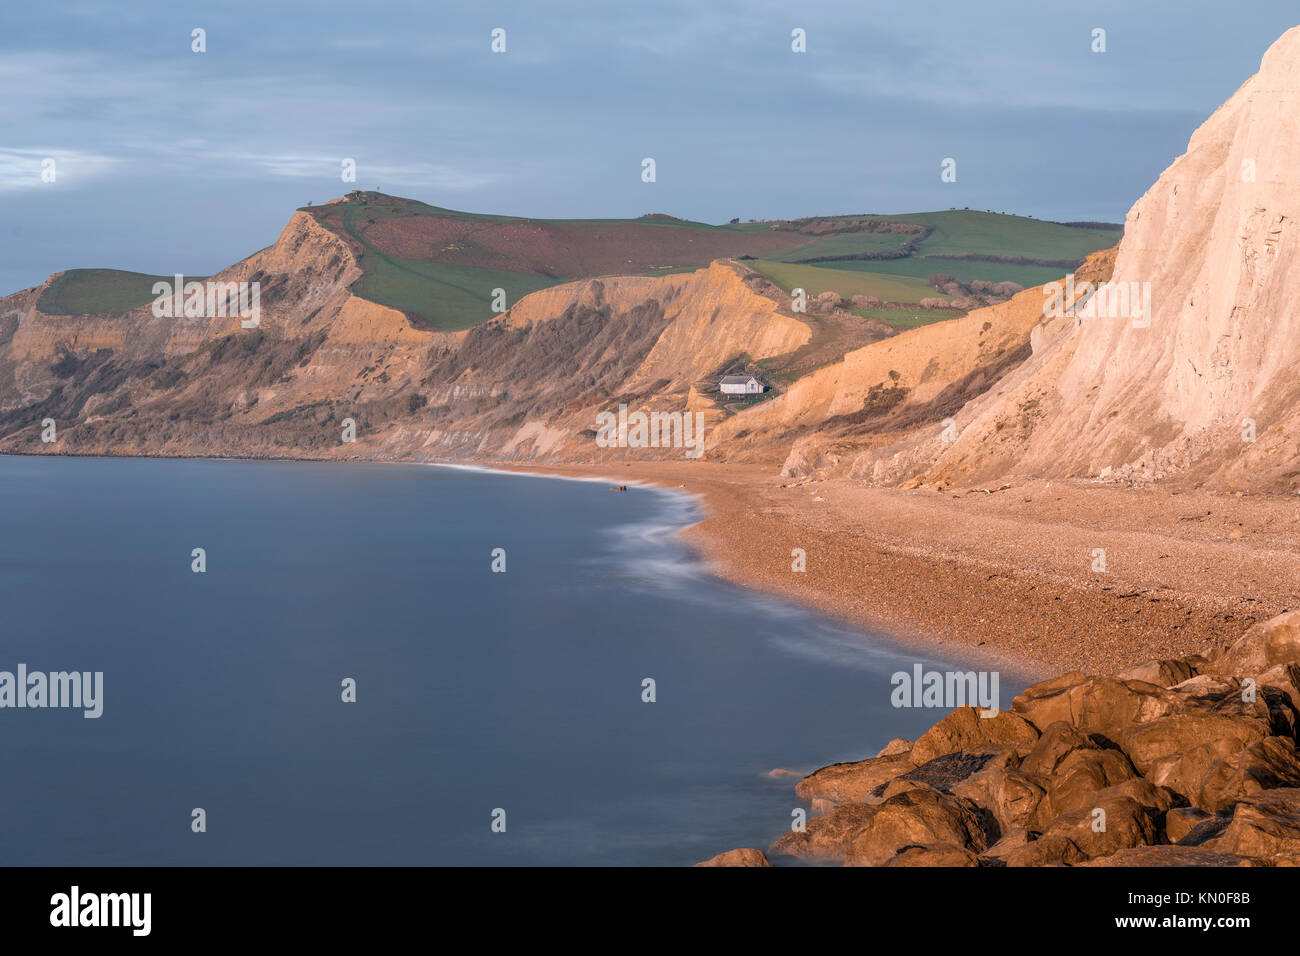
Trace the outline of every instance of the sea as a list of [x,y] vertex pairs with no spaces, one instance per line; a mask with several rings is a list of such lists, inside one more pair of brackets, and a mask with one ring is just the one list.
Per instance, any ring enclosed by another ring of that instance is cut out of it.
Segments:
[[[700,503],[684,493],[598,482],[428,465],[0,456],[0,673],[81,674],[95,706],[0,707],[0,865],[688,865],[734,847],[768,847],[807,810],[793,793],[798,777],[828,763],[870,757],[894,737],[915,738],[947,710],[892,706],[893,674],[924,669],[970,670],[716,578],[677,534],[700,517]],[[1004,707],[1025,682],[1004,672],[999,683]]]

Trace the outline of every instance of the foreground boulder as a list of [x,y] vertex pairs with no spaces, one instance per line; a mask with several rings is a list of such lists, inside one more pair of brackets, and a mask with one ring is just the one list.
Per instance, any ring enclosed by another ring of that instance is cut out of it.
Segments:
[[1246,797],[1268,790],[1282,788],[1300,788],[1300,761],[1297,756],[1295,740],[1283,737],[1271,737],[1251,743],[1238,754],[1231,754],[1218,760],[1207,769],[1200,782],[1200,787],[1194,803],[1196,807],[1211,813],[1226,809]]
[[989,826],[988,815],[971,801],[923,785],[892,797],[880,805],[851,843],[844,858],[845,865],[853,866],[886,864],[905,849],[915,846],[944,845],[978,852],[986,848],[995,830]]
[[1205,665],[1205,659],[1198,656],[1194,659],[1166,659],[1156,660],[1128,669],[1117,676],[1122,680],[1135,680],[1169,688],[1198,675],[1199,668]]
[[[1215,834],[1197,843],[1205,849],[1232,853],[1244,856],[1268,857],[1280,854],[1294,855],[1300,852],[1300,789],[1289,788],[1262,792],[1242,800],[1234,805],[1226,825]],[[1183,841],[1188,842],[1192,835]]]
[[1261,687],[1275,689],[1284,696],[1292,708],[1300,712],[1300,664],[1289,662],[1281,664],[1277,664],[1260,674],[1258,682]]
[[1086,861],[1089,857],[1066,835],[1058,833],[1049,835],[1045,834],[1010,851],[1004,858],[1005,865],[1013,867],[1072,865]]
[[729,851],[719,854],[711,859],[694,864],[697,867],[771,867],[771,863],[763,852],[757,849],[749,848],[742,848]]
[[1256,677],[1277,665],[1300,663],[1300,609],[1279,616],[1251,627],[1219,657],[1211,662],[1206,669],[1210,673],[1233,677]]
[[981,749],[990,745],[1008,745],[1027,752],[1037,740],[1039,734],[1036,728],[1022,716],[1008,712],[1000,712],[990,717],[971,707],[959,707],[941,720],[917,740],[911,751],[912,760],[919,765],[940,756],[966,750]]
[[[1250,745],[1264,741],[1269,735],[1268,725],[1259,721],[1197,715],[1163,718],[1146,725],[1133,728],[1125,735],[1124,750],[1145,778],[1158,785],[1167,787],[1193,803],[1198,799],[1203,781],[1211,766],[1242,752]],[[1213,812],[1218,807],[1200,807]]]
[[798,798],[810,804],[813,814],[825,813],[837,806],[848,803],[872,803],[872,792],[902,774],[914,768],[915,764],[906,750],[899,753],[848,763],[835,764],[821,769],[800,781],[795,787]]
[[1059,720],[1045,726],[1039,739],[1021,763],[1021,769],[1027,773],[1043,776],[1051,775],[1068,755],[1079,749],[1095,749],[1099,746],[1092,738],[1067,721]]
[[1078,849],[1085,859],[1111,855],[1121,849],[1156,843],[1158,831],[1154,813],[1127,794],[1106,791],[1096,795],[1091,807],[1069,811],[1058,816],[1044,832],[1040,840],[1064,839]]
[[791,830],[775,842],[768,851],[775,856],[790,856],[808,862],[843,862],[854,841],[860,836],[880,807],[861,804],[847,804],[833,810],[825,815],[809,819],[803,830]]
[[1212,815],[1194,807],[1182,807],[1169,810],[1165,816],[1166,837],[1172,843],[1177,843],[1198,826],[1207,820],[1211,819]]
[[968,799],[988,812],[996,823],[999,835],[1018,829],[1040,830],[1053,818],[1048,791],[1051,782],[1007,763],[994,763],[952,787],[950,792]]
[[892,867],[976,867],[980,865],[978,856],[969,850],[949,844],[942,845],[909,847],[887,861],[883,866]]
[[1128,758],[1120,751],[1095,748],[1078,748],[1064,757],[1048,780],[1048,797],[1054,814],[1062,814],[1096,806],[1097,796],[1109,787],[1137,777],[1137,772]]
[[1089,866],[1154,867],[1158,866],[1177,867],[1251,867],[1267,865],[1259,860],[1234,854],[1218,852],[1192,847],[1163,845],[1159,846],[1145,846],[1122,849],[1109,856],[1086,861],[1078,865]]
[[1013,703],[1012,709],[1041,731],[1055,722],[1064,722],[1089,735],[1097,735],[1109,742],[1117,742],[1128,727],[1145,723],[1174,711],[1178,703],[1176,695],[1164,687],[1142,681],[1091,677],[1076,672],[1028,687]]

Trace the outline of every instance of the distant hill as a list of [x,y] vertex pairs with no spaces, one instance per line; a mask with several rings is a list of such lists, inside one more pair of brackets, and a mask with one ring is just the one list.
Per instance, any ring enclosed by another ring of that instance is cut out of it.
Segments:
[[[127,312],[154,300],[153,285],[158,281],[173,282],[175,276],[161,276],[109,269],[70,269],[56,276],[40,297],[36,308],[48,315],[113,314]],[[187,280],[204,280],[206,276],[186,276]]]
[[[788,291],[800,286],[810,293],[872,294],[884,300],[913,303],[936,293],[924,281],[931,273],[944,272],[961,280],[1013,281],[1027,286],[1063,276],[1092,252],[1116,244],[1121,230],[1056,224],[1022,217],[963,210],[888,216],[858,215],[711,225],[654,213],[631,220],[547,220],[467,213],[374,192],[357,191],[336,202],[301,209],[348,243],[366,273],[352,289],[357,296],[401,310],[426,329],[453,330],[470,327],[489,318],[493,290],[501,288],[511,303],[530,292],[566,281],[612,275],[663,275],[701,268],[718,258],[740,258]],[[816,264],[812,272],[791,267]]]
[[[419,328],[448,332],[472,327],[492,317],[495,290],[502,289],[508,306],[534,291],[574,280],[618,275],[660,276],[699,269],[718,259],[738,258],[786,291],[875,296],[884,308],[858,311],[899,328],[950,316],[954,313],[921,313],[916,306],[923,298],[943,296],[926,282],[931,274],[943,273],[963,283],[980,280],[1031,286],[1063,276],[1092,252],[1115,245],[1122,230],[1093,222],[1069,225],[982,211],[962,210],[896,215],[865,214],[711,225],[653,212],[635,219],[539,219],[463,212],[371,191],[354,191],[341,199],[299,209],[342,240],[363,270],[351,289],[358,297],[402,311]],[[118,314],[151,302],[153,282],[172,278],[110,269],[74,269],[58,275],[41,296],[38,307],[48,315]]]

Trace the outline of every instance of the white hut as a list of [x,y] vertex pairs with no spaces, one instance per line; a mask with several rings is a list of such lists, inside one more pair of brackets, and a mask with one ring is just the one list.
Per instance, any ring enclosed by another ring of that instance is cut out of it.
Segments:
[[730,375],[722,377],[719,388],[720,392],[724,394],[743,395],[761,394],[764,390],[764,385],[753,376],[745,375]]

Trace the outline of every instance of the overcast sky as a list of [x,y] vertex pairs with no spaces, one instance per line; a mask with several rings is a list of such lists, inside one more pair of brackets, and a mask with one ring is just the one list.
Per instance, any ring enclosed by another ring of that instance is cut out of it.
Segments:
[[[863,212],[904,212],[966,206],[1065,220],[1121,220],[1131,204],[1184,148],[1191,132],[1254,71],[1267,45],[1300,20],[1295,0],[1141,0],[1000,0],[581,2],[225,2],[5,3],[0,29],[0,294],[37,284],[61,268],[101,266],[157,273],[208,274],[272,242],[296,206],[368,187],[453,208],[543,217],[628,217],[656,211],[704,221]],[[641,182],[642,158],[656,159],[657,182]],[[957,183],[940,182],[941,162],[957,161]],[[357,161],[357,183],[339,178],[345,157]],[[491,52],[493,28],[505,29],[506,53]],[[794,28],[806,30],[806,53],[790,50]],[[191,51],[193,29],[206,30],[206,53]],[[1106,30],[1106,53],[1092,53],[1092,31]],[[56,182],[41,182],[41,162],[54,158]]]

